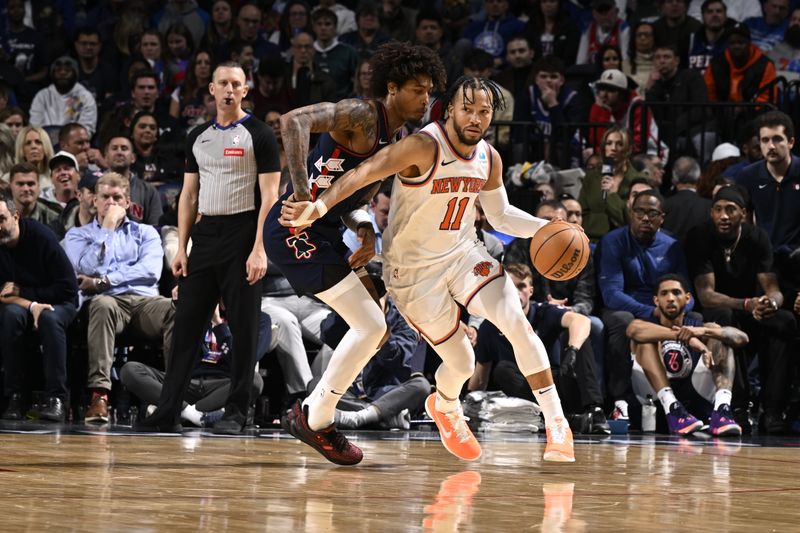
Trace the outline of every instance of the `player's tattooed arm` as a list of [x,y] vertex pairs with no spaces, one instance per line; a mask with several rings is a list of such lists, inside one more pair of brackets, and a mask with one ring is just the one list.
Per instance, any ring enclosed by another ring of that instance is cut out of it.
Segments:
[[[311,200],[306,162],[309,150],[309,138],[312,133],[330,132],[337,137],[346,136],[355,131],[359,130],[374,139],[376,124],[374,108],[366,101],[354,99],[346,99],[334,104],[326,102],[307,106],[290,111],[281,117],[281,133],[292,183],[296,200]],[[344,139],[336,138],[338,143]]]

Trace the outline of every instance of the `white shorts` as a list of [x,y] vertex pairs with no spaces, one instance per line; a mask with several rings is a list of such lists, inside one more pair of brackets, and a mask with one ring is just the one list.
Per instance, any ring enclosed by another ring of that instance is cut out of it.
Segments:
[[409,323],[434,346],[443,343],[455,334],[460,325],[460,313],[456,301],[467,307],[473,297],[483,286],[504,275],[502,265],[489,255],[484,245],[479,240],[465,245],[463,250],[455,253],[449,258],[438,263],[421,267],[394,266],[388,263],[384,265],[384,279],[387,289],[399,311]]

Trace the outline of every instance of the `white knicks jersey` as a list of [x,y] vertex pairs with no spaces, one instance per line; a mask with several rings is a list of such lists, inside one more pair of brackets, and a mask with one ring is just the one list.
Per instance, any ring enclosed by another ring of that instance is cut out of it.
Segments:
[[407,178],[397,174],[393,184],[388,225],[383,234],[383,256],[389,264],[416,267],[437,263],[477,240],[475,225],[475,200],[491,174],[492,162],[490,145],[483,140],[478,143],[471,158],[466,160],[456,152],[446,134],[443,125],[432,123],[421,129],[420,133],[432,137],[436,146],[436,158],[432,167],[419,177]]

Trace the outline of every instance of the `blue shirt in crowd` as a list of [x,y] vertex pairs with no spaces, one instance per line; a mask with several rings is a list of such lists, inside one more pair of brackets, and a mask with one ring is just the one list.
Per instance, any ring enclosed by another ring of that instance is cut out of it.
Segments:
[[111,295],[124,294],[135,294],[145,296],[155,296],[159,295],[157,285],[163,268],[163,251],[160,236],[153,226],[138,223],[126,218],[118,228],[113,231],[103,228],[96,219],[87,225],[70,229],[65,236],[65,248],[71,263],[78,274],[95,277],[107,277],[111,288],[103,294]]
[[[680,274],[690,283],[686,259],[679,242],[661,231],[656,232],[653,242],[646,246],[642,245],[634,238],[629,226],[623,226],[608,233],[601,240],[599,248],[598,281],[605,307],[611,310],[621,310],[631,312],[636,318],[649,319],[654,311],[653,295],[656,282],[663,274]],[[687,313],[693,306],[693,299],[686,306]]]

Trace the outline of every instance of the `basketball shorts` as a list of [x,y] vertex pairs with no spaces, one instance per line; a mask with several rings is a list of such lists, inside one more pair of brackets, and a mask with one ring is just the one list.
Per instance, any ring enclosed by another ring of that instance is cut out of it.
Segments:
[[414,328],[431,344],[435,346],[444,342],[454,335],[460,326],[460,312],[456,302],[467,307],[474,296],[483,286],[504,275],[502,265],[491,257],[482,243],[476,241],[467,245],[449,258],[435,264],[419,267],[385,264],[383,275],[387,289],[399,311]]
[[[713,404],[716,388],[710,369],[706,366],[700,354],[680,343],[667,341],[661,343],[661,352],[670,385],[674,392],[677,399],[688,408],[691,406],[705,408],[707,403]],[[646,377],[643,369],[634,358],[632,373],[632,387],[635,394],[640,403],[645,404],[648,394],[656,401],[657,394]]]

